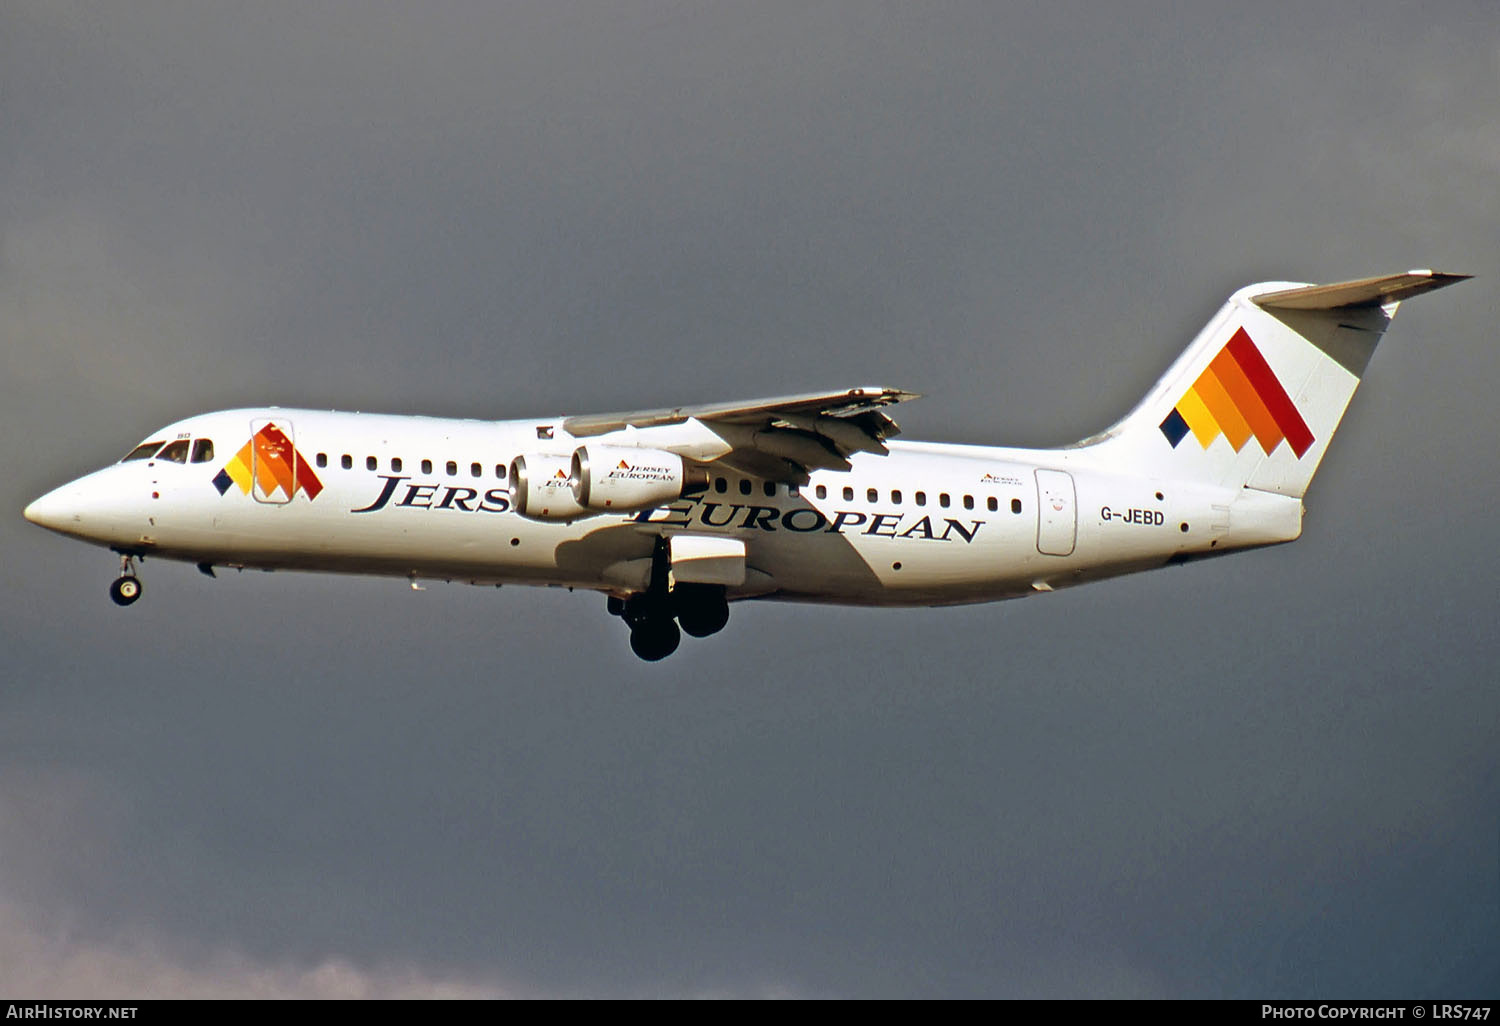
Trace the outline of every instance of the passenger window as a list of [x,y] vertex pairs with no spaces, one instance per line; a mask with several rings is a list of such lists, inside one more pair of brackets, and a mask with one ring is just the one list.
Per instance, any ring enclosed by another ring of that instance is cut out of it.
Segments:
[[991,512],[996,512],[998,509],[998,501],[995,497],[991,496],[987,498],[987,509]]
[[399,473],[402,471],[403,463],[402,459],[398,457],[393,457],[390,461],[390,468],[393,473]]
[[170,443],[157,454],[157,459],[170,461],[185,464],[188,458],[189,440],[181,439]]
[[747,479],[742,479],[739,483],[739,490],[742,494],[747,496],[751,494],[752,488],[751,482]]
[[497,464],[495,468],[495,476],[499,479],[505,479],[507,471],[505,464]]
[[963,496],[963,505],[965,509],[970,510],[974,509],[974,501],[972,495],[966,495]]
[[348,454],[343,454],[341,457],[341,467],[346,470],[352,469],[352,457]]
[[471,477],[478,478],[482,476],[482,465],[476,462],[471,464]]
[[421,469],[423,474],[427,475],[432,473],[432,461],[429,459],[423,459],[421,462]]
[[191,462],[196,463],[211,462],[214,457],[214,451],[213,442],[206,438],[199,438],[194,441]]
[[366,461],[366,468],[370,471],[374,471],[378,469],[378,462],[376,457],[372,456],[367,456]]
[[326,468],[328,462],[326,453],[320,452],[316,456],[315,462],[318,468]]
[[939,498],[939,503],[941,507],[946,508],[950,506],[951,500],[948,493],[940,493]]
[[159,440],[145,443],[134,449],[123,458],[121,462],[145,459],[149,458],[157,452],[161,447],[163,443]]
[[768,497],[774,497],[776,493],[776,483],[771,481],[766,481],[763,486],[764,494]]
[[852,487],[845,486],[842,491],[842,494],[845,501],[852,501],[854,497],[854,493]]
[[899,490],[893,490],[891,493],[891,502],[896,505],[902,504],[902,492]]
[[917,491],[914,495],[914,500],[917,506],[925,506],[926,502],[926,493],[922,491]]
[[1022,511],[1022,502],[1018,497],[1011,500],[1011,509],[1014,514],[1020,514]]
[[827,495],[827,489],[825,485],[820,484],[815,487],[815,494],[818,499],[826,499]]
[[715,491],[722,494],[728,491],[728,481],[723,477],[718,477],[715,482]]
[[874,488],[869,488],[867,491],[867,502],[873,504],[878,502],[878,490]]
[[448,476],[456,476],[457,472],[457,466],[456,461],[450,461],[452,460],[446,462],[446,471]]
[[796,497],[800,496],[800,487],[795,484],[788,484],[788,495],[792,497]]

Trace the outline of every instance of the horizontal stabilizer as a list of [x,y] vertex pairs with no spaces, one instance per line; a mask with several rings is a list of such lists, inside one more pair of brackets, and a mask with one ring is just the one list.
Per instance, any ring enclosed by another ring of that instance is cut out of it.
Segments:
[[1299,310],[1328,310],[1356,307],[1383,306],[1468,279],[1469,275],[1441,273],[1428,270],[1412,270],[1402,274],[1324,285],[1313,285],[1255,296],[1252,300],[1260,307]]

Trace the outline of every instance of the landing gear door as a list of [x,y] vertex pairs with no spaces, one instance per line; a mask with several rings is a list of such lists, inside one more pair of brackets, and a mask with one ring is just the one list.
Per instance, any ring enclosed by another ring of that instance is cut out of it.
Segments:
[[298,462],[293,425],[290,420],[283,418],[257,419],[251,422],[250,463],[252,478],[252,493],[257,502],[273,504],[289,504],[299,487],[298,474]]
[[1073,479],[1067,472],[1037,469],[1035,473],[1037,483],[1039,512],[1037,546],[1040,553],[1061,556],[1070,555],[1074,550],[1076,539],[1076,497]]
[[744,540],[702,535],[675,534],[669,537],[669,551],[673,583],[700,583],[738,588],[744,584],[747,576],[746,557],[746,544]]

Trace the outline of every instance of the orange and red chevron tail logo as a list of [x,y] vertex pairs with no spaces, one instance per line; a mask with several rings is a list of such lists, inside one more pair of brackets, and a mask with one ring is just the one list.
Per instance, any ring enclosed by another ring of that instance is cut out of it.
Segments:
[[1253,435],[1267,456],[1285,439],[1299,460],[1316,441],[1297,408],[1244,328],[1240,328],[1182,397],[1159,427],[1174,449],[1190,432],[1205,450],[1222,433],[1237,454]]
[[237,485],[243,494],[249,494],[253,484],[262,496],[270,497],[281,490],[289,501],[298,490],[304,492],[309,500],[315,499],[323,487],[317,476],[286,435],[273,424],[265,424],[215,476],[212,482],[222,495],[232,485]]

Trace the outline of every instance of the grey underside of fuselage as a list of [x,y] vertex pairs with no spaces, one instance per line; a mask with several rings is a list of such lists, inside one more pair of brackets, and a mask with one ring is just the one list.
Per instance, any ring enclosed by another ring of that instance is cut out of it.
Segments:
[[[513,563],[376,557],[354,554],[232,554],[221,549],[203,550],[140,545],[128,550],[135,556],[230,569],[324,573],[439,581],[487,587],[511,586],[568,588],[626,595],[631,590],[604,581],[596,574],[564,575],[556,565],[517,566]],[[752,577],[760,579],[756,586],[729,589],[729,599],[884,607],[916,607],[973,604],[1030,596],[1039,592],[1029,581],[997,579],[941,588],[909,588],[874,585],[867,579],[859,590],[809,588],[807,580],[783,583],[773,576],[752,569]],[[1162,566],[1164,559],[1155,558],[1112,567],[1096,567],[1072,575],[1071,584]]]

